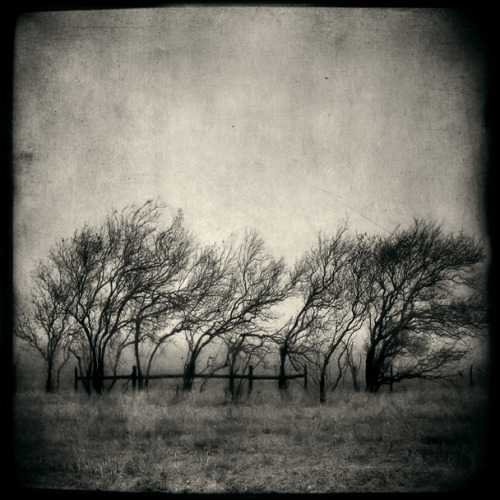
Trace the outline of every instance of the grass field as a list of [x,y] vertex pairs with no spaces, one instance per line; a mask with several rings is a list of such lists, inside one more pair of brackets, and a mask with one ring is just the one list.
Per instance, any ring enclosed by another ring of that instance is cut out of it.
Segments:
[[238,404],[227,403],[220,388],[177,399],[155,391],[137,395],[116,393],[100,398],[72,392],[54,395],[26,392],[15,395],[14,432],[17,478],[20,487],[181,493],[259,493],[284,492],[305,493],[346,492],[431,492],[457,490],[474,478],[482,462],[487,437],[485,419],[487,393],[479,388],[455,387],[429,383],[402,391],[372,395],[364,393],[332,393],[328,404],[320,406],[312,395],[297,391],[284,400],[273,386]]

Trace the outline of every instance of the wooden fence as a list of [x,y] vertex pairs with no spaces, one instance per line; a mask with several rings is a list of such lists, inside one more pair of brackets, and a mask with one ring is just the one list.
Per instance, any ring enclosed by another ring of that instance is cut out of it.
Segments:
[[[250,364],[248,375],[233,374],[231,370],[229,374],[195,374],[192,378],[217,379],[229,379],[229,390],[232,395],[234,394],[234,379],[248,379],[248,395],[251,395],[253,388],[253,381],[258,380],[280,380],[281,376],[271,375],[255,375],[253,371],[254,367]],[[162,379],[183,379],[185,374],[157,374],[139,377],[137,374],[136,366],[133,366],[131,375],[121,375],[103,376],[101,380],[131,380],[134,392],[137,388],[139,379],[145,380]],[[307,366],[304,366],[304,373],[288,375],[281,377],[285,380],[299,379],[303,377],[304,381],[303,387],[307,390],[308,381]],[[78,376],[78,370],[75,366],[74,373],[74,390],[78,391],[78,381],[86,381],[90,387],[90,377],[82,376]]]

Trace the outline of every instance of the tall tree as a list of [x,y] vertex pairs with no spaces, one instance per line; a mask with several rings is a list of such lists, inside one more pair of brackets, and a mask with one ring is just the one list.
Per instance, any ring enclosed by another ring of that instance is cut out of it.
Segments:
[[[225,355],[224,363],[219,367],[229,367],[230,374],[235,375],[241,375],[249,372],[250,366],[256,367],[264,363],[265,358],[269,353],[272,347],[267,341],[267,337],[260,332],[252,332],[245,328],[227,333],[223,336],[225,350]],[[230,378],[229,394],[234,401],[242,396],[246,379],[241,378],[237,379]]]
[[468,350],[467,340],[477,334],[486,324],[484,304],[474,290],[474,275],[485,256],[483,248],[470,237],[463,234],[456,235],[445,235],[440,227],[433,223],[416,220],[409,229],[400,230],[389,237],[377,237],[372,239],[372,257],[370,263],[370,279],[371,283],[368,334],[366,345],[366,390],[376,393],[382,385],[413,378],[428,378],[442,376],[447,365],[462,358]]
[[166,345],[179,334],[188,332],[203,319],[204,305],[210,301],[210,297],[217,297],[221,290],[221,285],[225,276],[227,263],[220,257],[215,246],[208,246],[204,248],[194,248],[190,253],[189,263],[177,279],[177,285],[175,293],[175,300],[171,302],[174,307],[168,309],[161,314],[150,317],[146,329],[147,344],[150,348],[148,352],[145,377],[147,384],[154,362],[159,354],[164,350]]
[[307,342],[311,347],[314,354],[315,365],[318,375],[320,399],[321,404],[326,402],[326,380],[330,363],[336,356],[338,365],[337,376],[333,386],[336,387],[344,370],[343,358],[352,348],[352,340],[362,327],[366,319],[369,303],[367,299],[370,288],[369,273],[369,249],[364,238],[355,238],[339,233],[339,237],[330,240],[329,249],[330,261],[327,281],[329,285],[328,290],[325,294],[325,305],[322,322],[316,324]]
[[352,342],[346,345],[345,369],[349,371],[350,373],[354,391],[356,392],[360,392],[361,388],[359,381],[359,374],[362,363],[363,358],[362,353],[358,353],[355,360],[354,353],[354,344]]
[[33,286],[28,304],[19,305],[16,316],[14,334],[30,348],[34,349],[42,356],[45,366],[45,392],[54,392],[57,385],[55,376],[66,362],[73,327],[70,316],[66,308],[66,304],[69,291],[61,280],[61,277],[57,270],[42,262],[39,262],[33,274]]
[[[331,312],[341,303],[344,285],[341,281],[341,274],[345,271],[345,267],[351,256],[351,248],[345,236],[347,228],[341,227],[334,236],[328,237],[320,234],[315,245],[296,262],[294,269],[290,274],[288,284],[294,295],[290,302],[290,306],[294,311],[283,325],[272,336],[273,341],[277,344],[279,351],[279,377],[278,384],[280,389],[287,388],[286,371],[287,360],[296,366],[300,359],[304,362],[314,351],[314,345],[318,346],[319,339],[318,335],[323,334],[333,320]],[[315,342],[311,342],[314,334]]]
[[156,257],[157,227],[161,208],[157,202],[148,201],[140,207],[131,206],[125,208],[121,213],[113,212],[100,227],[87,226],[77,231],[71,239],[61,241],[50,255],[52,266],[57,269],[69,293],[66,309],[83,337],[88,350],[89,365],[87,369],[93,389],[99,393],[103,391],[103,379],[105,372],[106,356],[112,345],[116,349],[119,342],[119,336],[130,329],[136,318],[138,300],[148,295],[162,277],[163,261]]
[[202,351],[215,340],[236,332],[244,331],[246,336],[263,336],[269,322],[276,318],[272,309],[288,296],[289,290],[284,282],[285,264],[282,259],[277,261],[266,253],[263,241],[256,232],[247,231],[239,245],[231,241],[208,254],[208,268],[205,272],[206,276],[205,286],[201,288],[193,308],[186,312],[184,321],[190,325],[185,331],[188,350],[185,366],[184,389],[191,390],[195,372],[196,362]]
[[133,297],[131,304],[133,320],[130,325],[132,333],[134,351],[140,390],[143,384],[143,376],[142,359],[140,347],[147,340],[153,339],[158,331],[164,332],[176,312],[183,309],[189,300],[190,291],[186,286],[192,255],[195,250],[193,238],[184,228],[182,211],[179,211],[169,227],[164,230],[160,230],[153,236],[149,253],[149,261],[150,267],[144,271],[151,274],[147,279],[148,286],[144,288]]

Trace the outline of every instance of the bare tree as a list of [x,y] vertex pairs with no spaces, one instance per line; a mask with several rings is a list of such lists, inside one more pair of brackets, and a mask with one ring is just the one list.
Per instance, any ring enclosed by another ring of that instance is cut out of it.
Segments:
[[69,292],[62,281],[57,269],[52,268],[43,262],[39,262],[33,274],[34,283],[29,301],[23,308],[19,307],[17,311],[14,331],[16,336],[30,348],[34,349],[42,356],[45,366],[45,392],[55,392],[60,371],[68,359],[68,345],[71,341],[72,325],[71,318],[66,309],[66,303]]
[[346,356],[345,360],[346,364],[346,369],[350,372],[354,391],[359,393],[361,388],[359,380],[359,374],[362,363],[362,355],[360,352],[356,361],[354,355],[354,343],[350,342],[349,344],[346,344]]
[[[226,352],[225,363],[221,366],[228,367],[231,375],[241,375],[249,372],[250,366],[256,367],[263,363],[270,350],[270,346],[265,336],[252,332],[245,328],[228,332],[223,337]],[[242,396],[246,380],[242,378],[236,380],[231,377],[228,392],[234,401]]]
[[275,261],[265,252],[263,240],[255,232],[247,232],[239,246],[232,241],[223,244],[221,248],[213,248],[207,254],[207,267],[201,270],[205,285],[200,288],[192,308],[186,311],[184,317],[185,333],[188,349],[185,365],[184,390],[190,390],[193,382],[197,360],[203,350],[216,339],[220,339],[232,333],[244,331],[246,337],[263,335],[267,325],[274,319],[273,308],[287,297],[288,289],[283,282],[285,267],[284,260]]
[[133,335],[133,345],[139,383],[138,387],[142,390],[143,382],[143,374],[140,347],[146,340],[158,347],[148,354],[149,359],[147,373],[149,375],[154,357],[158,349],[170,335],[165,334],[172,317],[176,318],[175,313],[188,305],[191,290],[187,289],[186,284],[191,262],[191,258],[195,248],[192,236],[186,231],[183,225],[183,213],[179,210],[170,227],[154,235],[149,255],[150,268],[146,271],[152,273],[147,280],[148,285],[132,298],[131,304],[133,320],[130,325]]
[[412,226],[389,237],[377,237],[371,239],[372,251],[370,278],[371,283],[368,337],[366,343],[366,389],[375,393],[382,385],[412,378],[428,378],[442,376],[444,368],[452,362],[459,360],[468,352],[467,340],[479,332],[486,324],[484,304],[474,292],[474,272],[484,258],[484,251],[473,239],[463,234],[457,236],[445,235],[440,227],[432,223],[416,220]]
[[202,249],[196,249],[191,255],[191,262],[184,271],[182,277],[178,281],[182,307],[173,309],[169,314],[163,314],[159,317],[155,317],[154,321],[150,321],[147,336],[147,344],[151,346],[148,356],[145,379],[147,383],[155,359],[164,349],[167,344],[174,339],[177,334],[184,333],[187,339],[190,339],[189,332],[203,321],[208,319],[205,315],[206,304],[222,293],[222,284],[227,271],[227,261],[219,254],[216,246],[208,246]]
[[125,366],[122,360],[122,356],[130,347],[134,345],[135,341],[132,330],[128,329],[123,329],[111,338],[108,344],[106,351],[105,364],[108,370],[112,375],[114,377],[106,388],[109,393],[112,390],[117,380],[117,376],[122,368]]
[[366,319],[368,308],[367,294],[370,288],[369,275],[368,246],[363,238],[351,238],[339,231],[336,238],[330,239],[329,244],[328,290],[325,296],[325,304],[323,320],[312,332],[308,341],[316,355],[316,367],[319,377],[320,403],[326,403],[326,380],[329,366],[333,357],[337,357],[337,377],[334,381],[335,388],[344,372],[344,357],[347,353],[354,336],[362,327]]
[[[355,262],[356,246],[346,238],[346,228],[342,227],[331,238],[319,234],[317,243],[298,260],[289,278],[289,286],[294,292],[295,311],[280,329],[274,333],[272,339],[279,347],[279,389],[287,388],[286,371],[287,360],[294,366],[300,364],[300,359],[311,361],[313,356],[317,365],[318,351],[324,351],[321,370],[325,373],[331,357],[346,335],[352,334],[359,326],[361,319],[360,315],[363,308],[361,301],[355,295],[354,285],[361,277],[355,278],[356,266]],[[329,341],[324,334],[329,328],[333,330]]]
[[79,374],[82,379],[82,383],[87,393],[91,394],[92,388],[90,381],[92,363],[91,354],[88,348],[88,343],[84,336],[81,332],[76,332],[72,337],[71,342],[68,349],[70,354],[77,360]]
[[125,208],[121,213],[115,212],[107,218],[103,225],[95,228],[87,226],[76,232],[69,241],[62,240],[50,255],[51,264],[60,274],[66,288],[69,292],[66,309],[86,343],[90,365],[87,369],[94,390],[99,393],[103,391],[103,380],[107,354],[111,346],[118,347],[119,336],[131,328],[136,318],[138,300],[149,293],[160,278],[163,262],[155,256],[155,249],[158,219],[161,208],[157,202],[148,201],[139,208],[133,206]]
[[325,366],[324,361],[324,354],[320,349],[312,350],[313,354],[307,356],[308,362],[307,364],[309,377],[311,381],[317,388],[319,393],[320,403],[326,403],[326,386],[333,393],[336,389],[347,371],[347,344],[341,343],[329,358],[329,361]]

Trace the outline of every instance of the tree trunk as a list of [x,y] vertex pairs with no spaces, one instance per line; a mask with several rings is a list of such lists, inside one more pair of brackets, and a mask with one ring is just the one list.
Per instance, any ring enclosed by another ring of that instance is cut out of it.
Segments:
[[136,339],[134,343],[134,348],[136,363],[136,371],[138,384],[137,385],[138,390],[141,391],[143,388],[143,380],[141,367],[139,351],[139,344]]
[[91,380],[91,366],[89,366],[85,374],[85,378],[82,382],[88,395],[90,395],[92,391]]
[[366,391],[374,393],[378,391],[380,387],[380,381],[379,377],[380,373],[380,365],[379,360],[376,360],[375,353],[375,347],[371,347],[367,352],[366,361],[365,379],[366,385]]
[[321,405],[322,404],[326,403],[326,380],[325,369],[321,369],[319,385],[320,401]]
[[[84,388],[88,395],[91,392],[89,383],[90,375],[90,366],[88,366],[86,371],[84,375],[82,364],[82,360],[81,356],[72,351],[72,353],[76,358],[78,362],[78,367],[81,378],[82,377],[81,381]],[[75,378],[75,390],[77,389],[77,381]],[[75,371],[75,376],[76,378],[77,372],[77,371]]]
[[195,373],[196,359],[193,355],[187,364],[186,364],[184,372],[183,387],[183,391],[191,391],[192,389]]
[[353,363],[351,366],[351,373],[353,385],[353,388],[355,392],[360,392],[360,385],[358,379],[358,369]]
[[288,380],[286,379],[285,372],[285,365],[286,361],[287,351],[286,347],[281,347],[279,351],[280,355],[280,362],[278,380],[278,388],[281,390],[286,390],[288,387]]
[[146,389],[148,388],[149,382],[149,374],[150,376],[153,360],[160,346],[159,342],[150,354],[148,362],[146,369],[145,384]]
[[231,400],[235,401],[235,396],[234,377],[234,370],[233,365],[231,362],[229,369],[229,391],[231,398]]
[[91,377],[92,387],[94,391],[98,394],[102,394],[102,382],[100,377],[98,373],[94,371]]
[[347,350],[347,363],[351,373],[351,377],[353,385],[354,392],[360,392],[360,385],[358,377],[362,359],[360,355],[359,364],[355,364],[354,358],[352,354],[352,350]]
[[141,366],[139,350],[140,327],[140,322],[136,322],[135,330],[134,347],[134,351],[135,355],[138,385],[137,386],[140,392],[143,388],[143,380]]
[[52,360],[49,360],[47,364],[46,383],[45,388],[45,392],[47,393],[51,393],[54,391],[53,382],[53,371]]
[[91,380],[92,386],[94,390],[97,394],[101,394],[103,389],[103,379],[104,371],[103,360],[97,360],[93,362],[91,374]]

